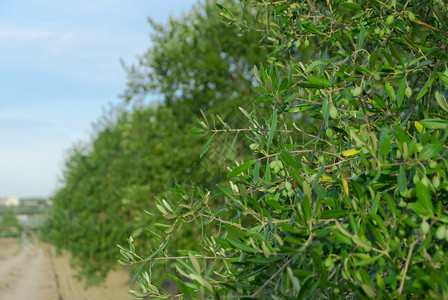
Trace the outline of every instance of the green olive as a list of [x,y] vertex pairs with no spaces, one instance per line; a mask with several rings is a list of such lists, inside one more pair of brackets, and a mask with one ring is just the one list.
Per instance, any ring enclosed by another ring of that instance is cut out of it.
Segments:
[[388,25],[392,25],[394,22],[394,17],[393,15],[389,15],[386,20],[386,22]]
[[409,98],[412,96],[412,89],[408,86],[407,88],[406,86],[405,93],[406,97]]
[[439,239],[444,239],[445,237],[446,231],[446,227],[443,225],[442,225],[437,229],[436,233],[436,237]]
[[330,106],[329,114],[332,119],[336,119],[338,116],[338,112],[337,108],[333,105]]
[[420,229],[423,234],[427,234],[429,231],[430,230],[430,226],[428,222],[427,221],[423,221],[420,225]]
[[408,15],[409,20],[412,22],[415,20],[415,15],[411,12],[409,11],[407,15]]
[[360,87],[355,87],[352,92],[352,95],[355,97],[359,96],[359,94],[360,96],[362,92],[362,88]]

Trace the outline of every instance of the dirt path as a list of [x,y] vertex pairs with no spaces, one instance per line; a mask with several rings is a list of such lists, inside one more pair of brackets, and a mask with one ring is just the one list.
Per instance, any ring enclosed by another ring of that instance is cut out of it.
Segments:
[[129,300],[133,298],[127,294],[128,288],[127,282],[128,278],[127,272],[123,270],[111,272],[103,286],[84,289],[84,283],[79,281],[72,276],[76,273],[70,268],[69,257],[67,254],[60,256],[55,255],[54,249],[49,245],[38,242],[31,242],[25,239],[20,245],[18,239],[0,239],[0,299],[17,300],[27,299],[32,300],[106,300]]

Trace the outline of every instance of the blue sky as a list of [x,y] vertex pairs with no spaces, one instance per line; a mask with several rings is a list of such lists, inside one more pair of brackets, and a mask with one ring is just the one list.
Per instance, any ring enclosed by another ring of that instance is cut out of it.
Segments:
[[146,20],[148,16],[159,22],[166,22],[171,14],[178,16],[190,9],[197,0],[79,0],[75,1],[61,0],[16,0],[0,2],[0,197],[10,196],[29,197],[49,197],[56,189],[61,176],[67,149],[80,140],[88,140],[93,124],[101,117],[103,109],[109,105],[123,102],[117,97],[125,89],[126,75],[119,62],[120,57],[128,64],[136,62],[136,56],[145,52],[150,45],[150,27]]

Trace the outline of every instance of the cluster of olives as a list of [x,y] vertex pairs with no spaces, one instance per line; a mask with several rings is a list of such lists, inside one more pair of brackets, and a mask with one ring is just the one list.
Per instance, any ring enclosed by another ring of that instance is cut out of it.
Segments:
[[286,174],[282,161],[278,160],[273,160],[275,161],[271,161],[269,166],[274,172],[276,174],[281,175],[279,176],[284,177]]

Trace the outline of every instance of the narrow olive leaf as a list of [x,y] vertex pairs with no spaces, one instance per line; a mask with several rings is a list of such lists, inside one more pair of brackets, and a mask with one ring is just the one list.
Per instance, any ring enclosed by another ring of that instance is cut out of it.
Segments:
[[373,264],[380,258],[385,254],[379,254],[379,255],[369,258],[363,258],[356,262],[355,261],[355,266],[361,267],[364,266]]
[[256,160],[250,160],[240,165],[235,168],[228,174],[228,178],[230,178],[238,175],[243,172],[247,169],[256,162],[254,161]]
[[240,111],[250,120],[252,119],[251,115],[243,108],[241,107],[239,107]]
[[211,144],[216,133],[214,134],[208,139],[206,143],[202,149],[200,153],[200,158],[202,158],[207,152],[208,151]]
[[263,84],[263,82],[260,76],[260,74],[256,66],[257,65],[254,65],[253,72],[257,80],[260,84]]
[[379,51],[375,50],[370,54],[369,59],[369,63],[372,70],[375,70],[376,63],[378,56],[378,52]]
[[444,129],[448,127],[448,122],[447,120],[435,119],[422,119],[424,120],[420,120],[420,124],[424,126],[423,127],[430,129]]
[[362,46],[364,42],[366,36],[366,32],[365,28],[362,24],[358,27],[360,27],[360,31],[357,39],[357,47],[359,50]]
[[344,194],[348,197],[349,195],[348,181],[347,180],[346,175],[343,169],[341,167],[340,171],[341,169],[341,175],[343,187]]
[[342,155],[346,157],[352,156],[357,154],[361,152],[361,150],[351,149],[347,150],[346,150],[342,152]]
[[402,166],[400,166],[398,179],[398,183],[399,191],[402,193],[406,191],[407,187],[407,179],[405,174],[404,167]]
[[436,100],[440,107],[446,111],[448,111],[448,107],[446,99],[441,95],[439,91],[437,91],[436,90],[435,95]]
[[428,188],[420,181],[416,183],[416,185],[417,197],[419,201],[420,207],[425,213],[425,215],[433,215],[434,211],[431,195],[431,194]]
[[448,87],[448,76],[443,73],[439,72],[437,72],[437,74],[439,78],[445,86],[446,87]]
[[188,133],[195,136],[205,136],[206,134],[205,130],[201,128],[195,128],[188,130]]
[[251,253],[258,253],[258,250],[255,249],[246,245],[243,243],[233,239],[227,238],[227,241],[233,246],[243,251]]
[[228,17],[232,19],[233,17],[234,19],[234,16],[228,9],[221,5],[217,3],[216,5],[217,5],[219,9],[223,11],[223,15]]
[[277,114],[275,110],[273,115],[271,123],[270,130],[267,142],[267,148],[269,148],[273,139],[273,138],[275,134],[277,123]]
[[225,161],[231,153],[233,149],[237,139],[238,135],[238,133],[237,133],[234,138],[229,148],[227,153],[226,154],[224,158]]
[[423,126],[420,122],[416,121],[415,120],[414,125],[416,129],[419,133],[422,133],[423,129]]
[[296,183],[301,186],[303,185],[301,176],[300,178],[300,173],[297,167],[295,160],[291,154],[287,151],[283,150],[280,152],[280,156],[286,166],[288,166],[291,168],[289,173],[293,178]]
[[348,2],[344,2],[346,3],[341,3],[340,5],[352,10],[362,10],[363,8],[362,6],[356,3]]
[[429,90],[433,83],[435,79],[435,75],[433,75],[425,84],[422,88],[417,96],[416,100],[418,100],[422,98],[422,97],[426,95],[426,94]]
[[398,106],[401,106],[403,102],[405,94],[406,85],[407,77],[405,76],[402,80],[399,87],[397,95],[397,102]]
[[337,209],[333,209],[331,210],[326,210],[322,212],[321,217],[323,219],[327,219],[338,218],[346,216],[351,212],[349,210]]
[[197,273],[198,274],[202,273],[201,272],[201,270],[198,260],[195,258],[197,257],[194,257],[192,253],[188,253],[189,258],[193,267]]

